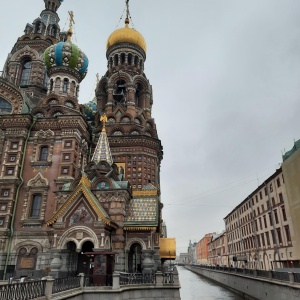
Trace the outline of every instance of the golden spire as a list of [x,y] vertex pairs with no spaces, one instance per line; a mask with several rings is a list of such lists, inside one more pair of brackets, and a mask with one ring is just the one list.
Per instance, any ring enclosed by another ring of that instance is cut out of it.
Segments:
[[102,132],[106,131],[105,127],[105,123],[109,122],[108,121],[108,119],[105,113],[100,117],[100,122],[102,122]]
[[73,24],[75,24],[73,11],[68,11],[70,18],[69,29],[67,33],[68,35],[68,41],[71,41],[71,39],[73,32]]

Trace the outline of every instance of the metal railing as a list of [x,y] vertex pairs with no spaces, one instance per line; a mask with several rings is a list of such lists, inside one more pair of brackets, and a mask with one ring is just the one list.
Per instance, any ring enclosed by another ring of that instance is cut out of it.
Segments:
[[92,286],[112,286],[112,275],[110,274],[105,274],[103,275],[85,275],[84,280],[84,285],[85,287]]
[[294,282],[299,283],[300,283],[300,273],[294,273]]
[[286,272],[278,272],[278,271],[276,272],[272,271],[272,278],[279,280],[285,281],[289,281],[290,280],[289,278],[289,274]]
[[257,270],[257,276],[262,277],[268,278],[269,276],[269,272],[265,270]]
[[52,294],[58,293],[64,291],[80,287],[80,278],[78,277],[68,277],[66,278],[61,278],[55,279],[53,285],[52,290]]
[[38,281],[34,281],[18,283],[9,284],[0,286],[0,299],[3,300],[27,300],[45,296],[45,289],[46,281],[42,280]]
[[173,272],[166,272],[164,273],[163,274],[163,283],[171,284],[174,283],[174,276]]
[[[268,278],[282,281],[300,283],[300,273],[289,272],[283,271],[278,271],[253,269],[244,268],[222,267],[217,266],[197,265],[190,265],[193,267],[206,269],[215,270],[239,274],[243,274],[248,276]],[[290,274],[292,274],[291,276],[290,278]]]
[[129,285],[148,284],[155,284],[156,282],[156,276],[155,274],[151,274],[133,273],[127,273],[121,272],[120,275],[120,285]]

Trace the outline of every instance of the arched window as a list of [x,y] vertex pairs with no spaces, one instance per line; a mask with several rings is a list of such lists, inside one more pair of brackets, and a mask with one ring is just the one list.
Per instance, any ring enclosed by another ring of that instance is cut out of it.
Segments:
[[5,114],[10,114],[12,111],[12,105],[7,101],[2,98],[0,98],[0,115]]
[[66,93],[67,93],[68,87],[68,79],[64,79],[63,86],[63,92]]
[[138,66],[138,56],[135,56],[134,63],[137,68]]
[[114,59],[114,65],[117,66],[118,64],[118,56],[119,55],[115,54]]
[[125,55],[123,52],[121,55],[121,64],[124,65],[125,63]]
[[24,62],[22,70],[20,85],[22,86],[23,85],[28,85],[30,81],[30,76],[32,64],[32,61],[30,60],[28,60]]
[[43,146],[42,148],[41,146],[39,161],[47,161],[48,153],[48,148],[47,146]]
[[42,199],[42,195],[40,194],[35,194],[32,199],[32,203],[30,215],[31,218],[38,218],[40,214],[40,211]]
[[132,65],[132,55],[130,52],[128,55],[128,64],[129,66]]

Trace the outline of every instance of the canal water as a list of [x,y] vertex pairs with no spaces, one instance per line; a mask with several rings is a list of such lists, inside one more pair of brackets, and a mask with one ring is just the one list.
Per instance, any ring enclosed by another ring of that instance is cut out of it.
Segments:
[[245,299],[231,292],[209,280],[186,269],[180,266],[177,267],[179,274],[179,278],[181,286],[180,292],[181,300],[217,300],[215,299],[222,300],[240,300]]

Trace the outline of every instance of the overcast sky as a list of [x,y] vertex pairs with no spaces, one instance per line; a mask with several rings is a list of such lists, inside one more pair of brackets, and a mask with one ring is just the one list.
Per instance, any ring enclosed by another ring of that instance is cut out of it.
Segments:
[[[161,172],[162,201],[164,205],[163,217],[167,224],[169,237],[177,237],[177,253],[186,252],[189,241],[198,242],[207,232],[220,232],[225,228],[223,218],[261,183],[280,166],[282,151],[292,148],[294,139],[300,139],[300,0],[130,0],[130,10],[135,28],[142,33],[146,40],[148,49],[145,72],[153,88],[154,97],[153,114],[164,150]],[[61,29],[67,29],[68,10],[74,10],[76,40],[72,40],[90,57],[89,73],[81,85],[80,102],[85,103],[93,98],[97,72],[102,76],[106,70],[106,41],[111,32],[116,28],[125,6],[125,0],[93,0],[77,1],[65,0],[58,12],[61,19]],[[18,37],[22,35],[27,23],[32,23],[44,7],[43,0],[2,0],[0,6],[1,11],[0,26],[0,70]]]

